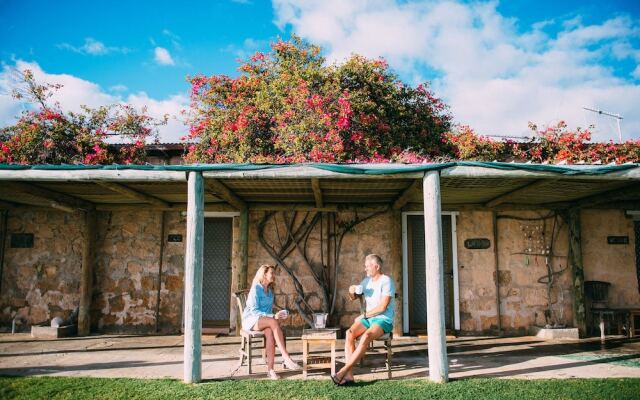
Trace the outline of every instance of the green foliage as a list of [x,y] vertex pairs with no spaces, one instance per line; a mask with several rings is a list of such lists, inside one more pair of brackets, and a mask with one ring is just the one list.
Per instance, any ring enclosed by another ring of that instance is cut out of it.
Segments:
[[431,383],[425,379],[389,380],[361,382],[349,387],[337,387],[329,380],[284,380],[275,382],[253,379],[217,381],[195,385],[188,385],[171,380],[135,379],[76,378],[64,377],[19,378],[0,377],[0,399],[45,399],[49,400],[66,399],[146,399],[276,399],[397,399],[478,399],[512,399],[516,400],[565,399],[589,400],[608,399],[637,399],[640,392],[640,379],[567,379],[547,380],[483,379],[462,379],[443,384]]

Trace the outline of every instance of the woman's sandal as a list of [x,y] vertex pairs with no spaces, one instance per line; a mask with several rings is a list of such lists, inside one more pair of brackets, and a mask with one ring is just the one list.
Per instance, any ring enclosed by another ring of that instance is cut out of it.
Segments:
[[339,380],[338,379],[336,375],[331,375],[331,378],[333,382],[336,386],[341,386],[341,381]]

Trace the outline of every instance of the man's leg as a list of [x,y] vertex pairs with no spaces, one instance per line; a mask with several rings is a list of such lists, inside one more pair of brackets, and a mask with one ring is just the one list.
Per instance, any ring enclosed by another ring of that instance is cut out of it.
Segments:
[[[366,327],[362,325],[359,321],[355,321],[352,325],[346,332],[345,347],[345,364],[348,362],[356,348],[355,343],[358,338],[366,331]],[[352,370],[349,370],[347,374],[343,377],[346,379],[353,380],[353,375]]]
[[382,336],[384,333],[383,329],[378,324],[373,324],[361,335],[361,339],[356,349],[346,361],[344,366],[335,376],[341,381],[345,378],[352,379],[353,375],[352,370],[353,366],[364,356],[370,343],[374,340]]

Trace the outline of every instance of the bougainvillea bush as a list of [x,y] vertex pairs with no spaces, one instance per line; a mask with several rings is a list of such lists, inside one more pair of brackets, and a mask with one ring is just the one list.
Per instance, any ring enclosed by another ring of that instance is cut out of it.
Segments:
[[290,41],[279,41],[273,44],[269,53],[257,53],[239,67],[241,74],[234,78],[222,75],[190,77],[192,88],[191,127],[186,140],[189,144],[186,162],[269,162],[276,163],[309,162],[343,162],[414,161],[441,154],[443,134],[451,128],[451,117],[445,104],[431,93],[425,83],[414,88],[401,83],[383,60],[372,60],[355,55],[340,64],[327,65],[318,48],[295,37]]
[[[100,107],[96,109],[85,107],[79,112],[64,112],[57,103],[51,104],[50,97],[62,86],[51,84],[41,84],[36,82],[30,70],[20,72],[22,86],[12,93],[17,100],[25,100],[33,104],[33,109],[24,111],[15,125],[0,129],[0,163],[39,164],[55,164],[70,163],[74,164],[143,163],[147,160],[144,147],[147,140],[157,138],[157,128],[167,120],[156,120],[146,115],[144,109],[140,112],[128,105],[122,104]],[[124,145],[116,152],[109,151],[106,138],[111,135],[119,136]]]
[[496,140],[476,134],[470,127],[463,126],[455,131],[445,134],[445,152],[455,159],[462,160],[495,161],[512,161],[556,164],[560,163],[573,164],[577,163],[598,164],[640,162],[640,140],[630,140],[620,144],[612,143],[591,143],[591,132],[587,129],[580,129],[570,130],[564,121],[540,130],[535,124],[528,124],[533,133],[530,138],[517,142],[510,140]]

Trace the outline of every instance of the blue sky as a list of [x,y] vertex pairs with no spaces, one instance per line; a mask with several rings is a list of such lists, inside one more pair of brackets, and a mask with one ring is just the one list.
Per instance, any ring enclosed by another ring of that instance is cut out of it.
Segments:
[[528,120],[543,126],[565,119],[571,127],[596,124],[595,140],[618,139],[614,121],[582,110],[583,105],[621,114],[623,139],[640,137],[640,1],[545,1],[515,0],[501,2],[364,0],[360,1],[333,0],[317,1],[272,0],[202,1],[179,3],[172,1],[0,1],[0,125],[10,124],[23,106],[6,96],[12,84],[11,68],[32,68],[41,79],[65,84],[56,99],[66,108],[75,109],[81,104],[97,105],[123,101],[139,106],[147,105],[150,113],[158,116],[167,113],[177,116],[162,133],[165,141],[174,141],[185,132],[178,111],[188,107],[188,86],[184,76],[202,73],[236,75],[237,59],[268,48],[270,42],[293,33],[322,46],[329,61],[341,61],[353,51],[371,57],[384,56],[402,79],[411,84],[431,80],[433,89],[450,104],[456,122],[472,126],[481,134],[527,136]]

